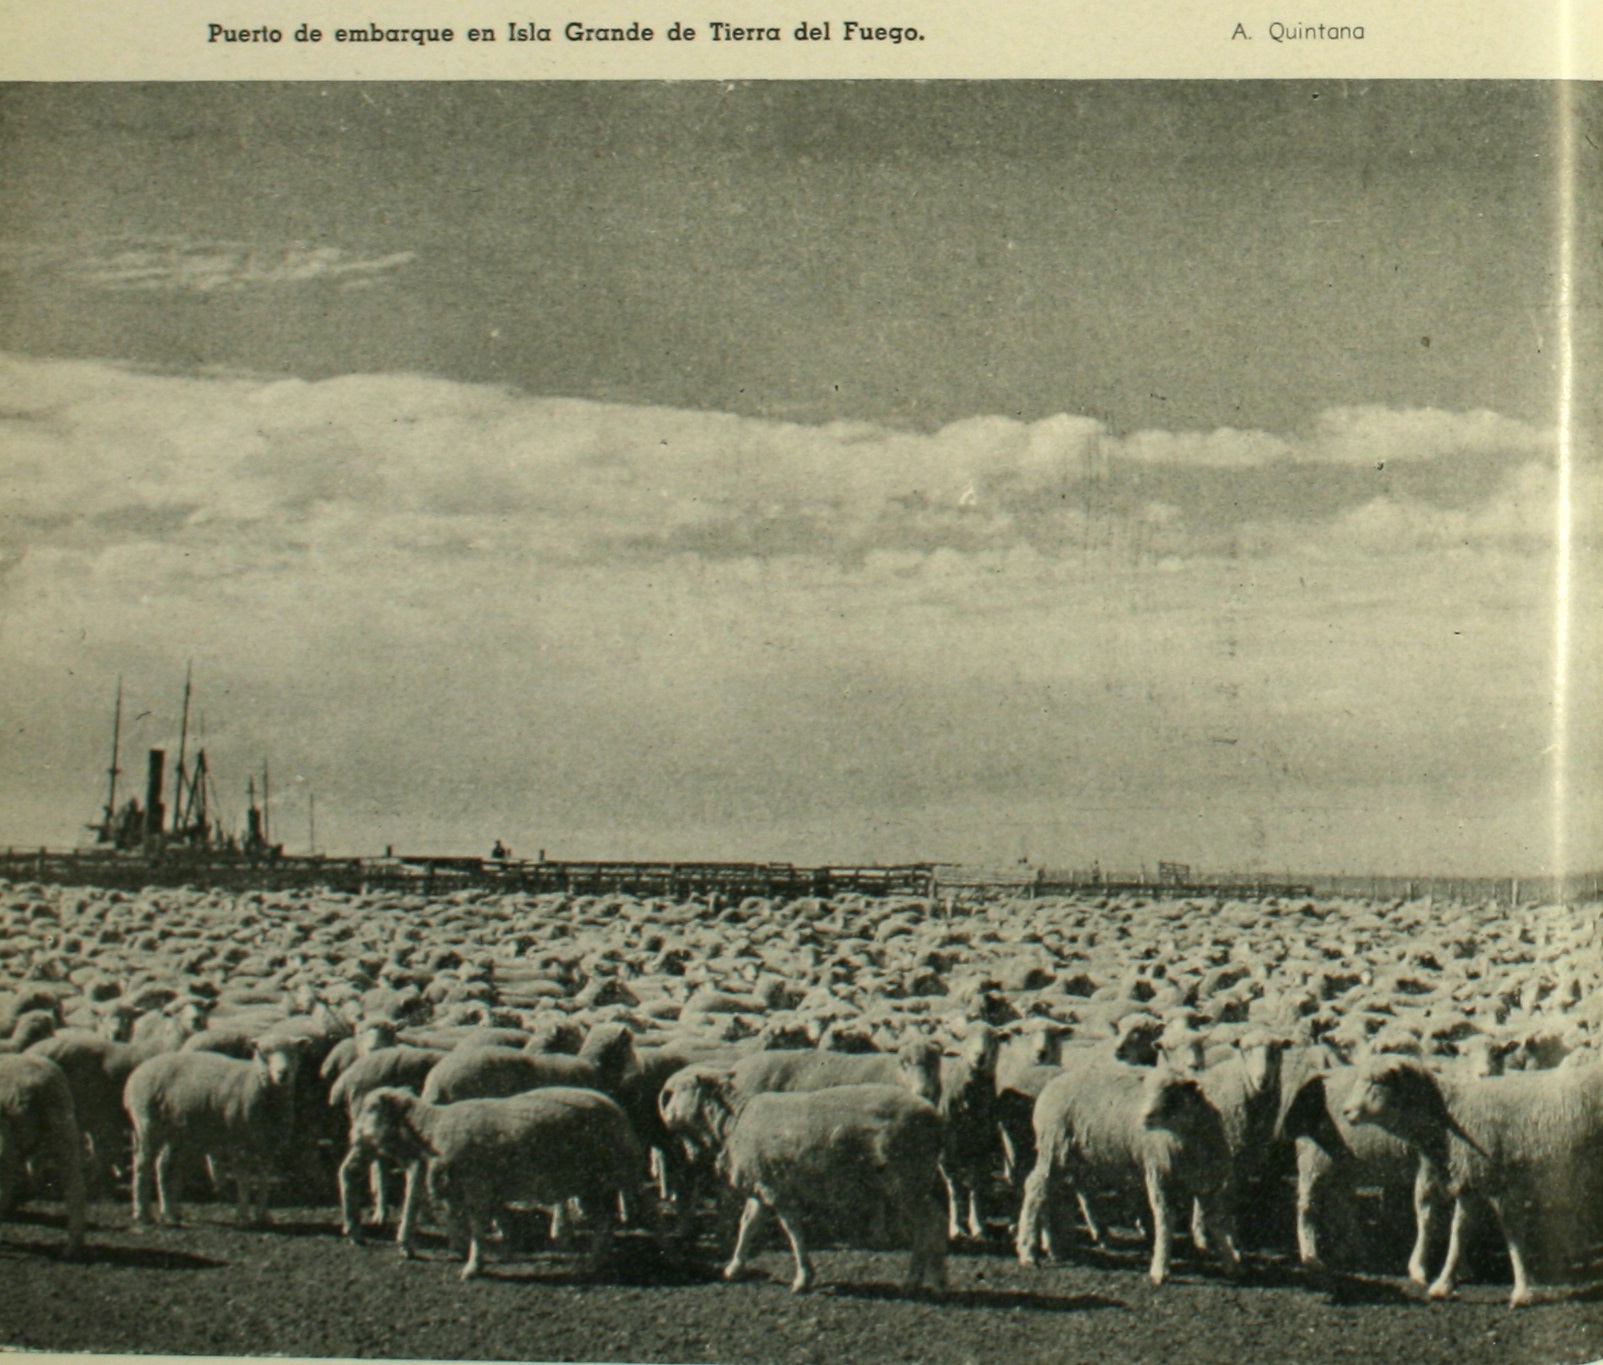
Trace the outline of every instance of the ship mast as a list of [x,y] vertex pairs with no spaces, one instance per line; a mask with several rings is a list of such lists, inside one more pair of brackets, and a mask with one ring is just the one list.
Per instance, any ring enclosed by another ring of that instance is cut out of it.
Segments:
[[112,842],[115,837],[114,828],[116,813],[116,795],[117,779],[120,773],[119,761],[120,753],[120,730],[123,680],[120,674],[118,678],[114,714],[114,723],[111,762],[108,772],[108,796],[104,811],[104,818],[99,835],[100,842]]
[[186,761],[187,732],[192,686],[192,659],[186,669],[186,679],[183,697],[180,748],[177,766],[174,777],[174,788],[173,809],[176,817],[181,823],[184,810],[184,788],[186,780]]

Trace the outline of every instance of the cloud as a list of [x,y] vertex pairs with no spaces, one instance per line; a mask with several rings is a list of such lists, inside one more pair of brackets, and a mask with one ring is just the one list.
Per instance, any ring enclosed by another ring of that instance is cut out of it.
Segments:
[[[486,829],[581,856],[895,857],[1017,855],[1016,828],[1103,857],[1246,861],[1255,850],[1352,850],[1350,865],[1458,857],[1526,867],[1545,774],[1555,475],[1538,456],[1499,462],[1481,491],[1448,502],[1365,466],[1243,463],[1227,455],[1245,434],[1218,433],[1192,468],[1117,459],[1117,441],[1091,419],[979,417],[924,434],[857,422],[818,426],[565,399],[404,374],[302,379],[152,374],[108,363],[0,358],[0,695],[26,699],[0,769],[0,799],[33,810],[48,786],[73,820],[103,765],[104,681],[124,672],[144,707],[196,656],[219,762],[310,774],[331,845],[372,849],[393,841],[473,848]],[[1595,543],[1598,473],[1575,470],[1577,544]],[[1452,837],[1386,823],[1390,810],[1462,812]],[[1585,772],[1599,745],[1578,705],[1572,771]],[[1577,663],[1597,658],[1596,623],[1576,615]],[[1470,448],[1495,427],[1476,417],[1458,428]],[[1334,417],[1331,432],[1381,428]],[[1454,461],[1437,422],[1437,465]],[[129,735],[131,750],[172,736]]]
[[121,292],[164,292],[197,293],[234,292],[321,280],[337,281],[344,288],[371,288],[417,258],[410,250],[366,258],[334,246],[316,246],[305,242],[259,243],[192,241],[174,236],[103,242],[82,253],[64,248],[13,246],[0,254],[0,262],[15,268],[53,273],[77,286]]
[[1251,469],[1280,465],[1385,466],[1389,464],[1501,456],[1510,460],[1552,455],[1555,440],[1553,432],[1488,411],[1452,412],[1426,408],[1396,410],[1377,406],[1340,406],[1320,412],[1307,435],[1280,436],[1268,432],[1223,428],[1209,432],[1138,431],[1105,447],[1110,457],[1144,465],[1165,465],[1193,469]]
[[[137,540],[256,543],[269,558],[301,546],[337,556],[384,547],[431,555],[497,554],[566,564],[693,555],[710,561],[787,556],[860,564],[870,553],[993,555],[1021,549],[1086,570],[1087,556],[1117,564],[1303,549],[1372,553],[1494,543],[1537,548],[1553,537],[1555,487],[1542,462],[1543,433],[1496,415],[1341,409],[1318,416],[1312,445],[1260,432],[1142,433],[1119,441],[1090,418],[1060,414],[1035,422],[980,416],[926,434],[855,422],[812,426],[722,414],[555,398],[413,375],[353,375],[321,381],[158,375],[101,363],[12,359],[0,361],[0,407],[5,410],[6,501],[0,536],[11,545],[99,545]],[[1484,494],[1466,500],[1460,481],[1399,485],[1349,453],[1412,450],[1441,468],[1493,451],[1514,453],[1488,474]],[[1286,482],[1292,470],[1314,467],[1309,451],[1323,452],[1325,476]]]
[[1150,430],[1137,432],[1117,443],[1110,452],[1118,458],[1140,464],[1162,464],[1205,469],[1241,469],[1258,467],[1295,458],[1296,447],[1285,439],[1262,432],[1222,428],[1212,432],[1172,432]]

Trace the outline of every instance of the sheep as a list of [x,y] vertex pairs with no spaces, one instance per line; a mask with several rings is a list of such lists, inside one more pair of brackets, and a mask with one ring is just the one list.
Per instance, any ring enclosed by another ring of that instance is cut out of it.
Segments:
[[803,1214],[819,1211],[860,1216],[864,1209],[890,1214],[911,1247],[906,1282],[911,1289],[926,1281],[936,1288],[946,1287],[943,1215],[934,1195],[943,1143],[943,1123],[935,1107],[900,1084],[845,1085],[804,1093],[743,1093],[732,1077],[709,1068],[692,1068],[678,1074],[662,1094],[662,1115],[670,1131],[717,1152],[720,1170],[732,1188],[746,1197],[735,1245],[722,1274],[731,1281],[745,1273],[755,1235],[771,1209],[788,1237],[795,1264],[792,1292],[807,1292],[815,1281],[803,1233]]
[[876,1084],[902,1085],[934,1104],[940,1093],[940,1049],[924,1037],[905,1041],[896,1054],[858,1054],[811,1050],[755,1052],[743,1058],[734,1066],[732,1075],[736,1089],[747,1095],[759,1093],[814,1091],[845,1085]]
[[[491,1222],[513,1201],[555,1206],[577,1198],[594,1212],[602,1209],[643,1175],[643,1154],[622,1110],[610,1099],[592,1090],[555,1086],[503,1098],[462,1100],[438,1106],[396,1087],[370,1091],[353,1121],[353,1137],[391,1159],[409,1164],[408,1198],[397,1239],[403,1255],[411,1254],[417,1208],[413,1195],[420,1167],[424,1171],[429,1197],[444,1212],[454,1233],[468,1243],[464,1281],[483,1273],[483,1243]],[[598,1266],[611,1237],[610,1219],[599,1216],[591,1252],[592,1267]]]
[[209,1159],[216,1174],[236,1180],[238,1217],[242,1225],[253,1221],[250,1194],[254,1190],[254,1222],[268,1223],[267,1192],[281,1144],[291,1133],[294,1085],[300,1062],[300,1049],[290,1041],[264,1046],[250,1062],[206,1052],[166,1052],[140,1064],[129,1077],[123,1102],[134,1128],[133,1222],[136,1227],[152,1222],[151,1183],[154,1174],[162,1222],[179,1221],[169,1179],[171,1161],[179,1150],[202,1151]]
[[28,1050],[35,1044],[52,1036],[57,1030],[57,1016],[47,1011],[31,1010],[19,1014],[9,1036],[0,1040],[0,1055],[21,1053]]
[[[1108,1034],[1101,1038],[1075,1038],[1062,1028],[1036,1031],[1036,1063],[1029,1065],[1013,1065],[1005,1082],[998,1071],[996,1116],[1001,1135],[1004,1172],[1009,1184],[1021,1184],[1035,1162],[1033,1119],[1036,1101],[1044,1088],[1068,1067],[1112,1058],[1137,1067],[1153,1067],[1159,1059],[1158,1044],[1163,1026],[1156,1018],[1145,1013],[1128,1013],[1108,1024]],[[1082,1191],[1078,1199],[1089,1227],[1095,1225]]]
[[176,997],[163,1009],[149,1010],[134,1020],[128,1041],[142,1061],[167,1052],[179,1050],[187,1038],[204,1030],[211,1007],[208,1001],[195,997]]
[[1053,1256],[1049,1203],[1055,1183],[1066,1176],[1081,1190],[1088,1184],[1109,1180],[1128,1185],[1134,1176],[1143,1179],[1153,1223],[1153,1251],[1148,1274],[1160,1286],[1168,1277],[1178,1198],[1196,1201],[1201,1205],[1203,1223],[1227,1273],[1237,1274],[1230,1154],[1223,1121],[1194,1076],[1161,1068],[1138,1068],[1100,1057],[1067,1071],[1044,1088],[1035,1108],[1036,1164],[1026,1182],[1015,1245],[1021,1265],[1036,1265],[1040,1249]]
[[65,1074],[47,1058],[26,1054],[0,1055],[0,1223],[19,1201],[26,1164],[42,1157],[53,1161],[58,1167],[65,1197],[69,1256],[81,1253],[86,1222],[81,1139],[74,1112],[72,1094]]
[[[1220,1113],[1231,1156],[1233,1187],[1238,1197],[1254,1187],[1265,1173],[1276,1129],[1280,1102],[1282,1060],[1290,1041],[1255,1030],[1237,1039],[1227,1057],[1195,1072],[1211,1105]],[[1193,1233],[1199,1250],[1205,1250],[1205,1228],[1199,1205],[1194,1207]]]
[[30,986],[17,991],[0,991],[0,1036],[11,1037],[19,1020],[27,1014],[36,1013],[46,1013],[58,1027],[62,1022],[61,998],[58,994],[41,986]]
[[1407,1264],[1408,1279],[1423,1286],[1427,1281],[1426,1260],[1439,1223],[1442,1196],[1440,1173],[1405,1142],[1373,1126],[1353,1124],[1343,1111],[1358,1076],[1358,1069],[1344,1065],[1324,1067],[1322,1058],[1298,1052],[1291,1057],[1282,1082],[1281,1110],[1275,1136],[1294,1142],[1297,1174],[1296,1228],[1299,1262],[1312,1272],[1323,1271],[1327,1260],[1326,1232],[1331,1214],[1340,1219],[1345,1242],[1354,1240],[1350,1220],[1359,1185],[1379,1185],[1387,1197],[1382,1207],[1393,1202],[1392,1191],[1411,1190],[1415,1233]]
[[491,1046],[462,1048],[450,1050],[433,1069],[423,1087],[422,1098],[432,1104],[446,1104],[466,1099],[499,1098],[553,1085],[596,1090],[601,1082],[593,1064],[562,1054],[531,1054],[518,1049]]
[[397,1029],[393,1021],[386,1019],[363,1021],[352,1036],[337,1041],[323,1060],[318,1072],[320,1079],[331,1085],[358,1060],[376,1051],[394,1047],[398,1041]]
[[697,1059],[681,1048],[636,1050],[633,1035],[625,1024],[598,1024],[586,1038],[578,1057],[595,1068],[598,1088],[615,1098],[625,1110],[638,1137],[657,1156],[660,1194],[665,1200],[679,1188],[678,1152],[663,1125],[656,1103],[664,1082],[677,1071]]
[[523,1044],[524,1050],[532,1054],[552,1054],[577,1055],[586,1040],[586,1031],[573,1020],[557,1015],[541,1018],[531,1030],[527,1042]]
[[1443,1173],[1454,1204],[1446,1260],[1427,1292],[1432,1299],[1450,1297],[1457,1282],[1467,1218],[1476,1201],[1488,1203],[1501,1224],[1513,1274],[1511,1307],[1536,1301],[1527,1255],[1541,1226],[1551,1235],[1555,1217],[1562,1212],[1594,1216],[1603,1190],[1603,1067],[1593,1066],[1484,1078],[1436,1076],[1415,1059],[1377,1056],[1362,1068],[1342,1110],[1352,1124],[1373,1124],[1408,1144]]
[[103,1186],[116,1168],[128,1160],[131,1131],[122,1101],[126,1081],[140,1061],[130,1046],[84,1030],[64,1030],[29,1047],[28,1055],[45,1057],[56,1064],[67,1078],[81,1137],[86,1141],[91,1157],[85,1177],[91,1187]]
[[942,1060],[938,1109],[946,1130],[941,1170],[948,1194],[948,1237],[955,1240],[965,1232],[975,1241],[984,1238],[984,1227],[980,1205],[981,1192],[999,1150],[996,1123],[996,1067],[1001,1038],[996,1028],[979,1020],[969,1025],[959,1056]]
[[359,1141],[353,1121],[368,1093],[380,1088],[401,1088],[420,1092],[430,1072],[447,1054],[439,1050],[399,1046],[380,1049],[354,1061],[330,1087],[329,1106],[343,1107],[352,1126],[348,1149],[336,1175],[342,1219],[342,1235],[359,1239],[362,1225],[356,1208],[355,1177],[360,1168],[367,1167],[373,1206],[373,1224],[383,1226],[388,1210],[383,1164],[377,1152]]

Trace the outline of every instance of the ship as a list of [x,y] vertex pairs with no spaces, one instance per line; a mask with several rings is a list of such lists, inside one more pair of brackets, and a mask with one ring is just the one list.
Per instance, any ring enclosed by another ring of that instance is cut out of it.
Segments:
[[231,831],[220,816],[216,780],[205,748],[189,753],[189,722],[193,687],[192,668],[186,673],[176,761],[169,770],[165,748],[147,749],[144,793],[120,800],[123,694],[119,678],[113,708],[107,784],[99,818],[86,824],[92,842],[70,850],[0,848],[0,880],[131,889],[180,886],[237,890],[278,890],[315,887],[356,894],[386,891],[432,895],[478,890],[494,893],[655,896],[671,899],[714,898],[725,905],[748,896],[789,899],[851,892],[870,896],[930,894],[934,878],[931,864],[801,867],[785,862],[562,860],[517,858],[498,837],[488,857],[397,852],[389,845],[382,855],[332,856],[315,852],[315,836],[305,854],[292,854],[272,838],[269,770],[248,779],[244,829]]
[[845,895],[918,898],[950,908],[956,900],[1025,899],[1063,893],[1281,896],[1310,894],[1310,883],[1257,877],[1218,881],[1193,878],[1189,864],[1159,862],[1157,879],[1109,876],[1099,870],[1052,875],[1023,861],[1002,868],[946,862],[801,866],[788,862],[548,859],[543,848],[534,859],[517,858],[499,837],[487,857],[396,852],[391,845],[381,855],[331,856],[317,852],[314,828],[305,854],[294,854],[272,838],[269,770],[248,779],[244,828],[230,831],[221,817],[215,778],[204,746],[188,753],[193,667],[186,671],[177,757],[170,773],[164,748],[147,749],[143,800],[133,795],[119,804],[123,707],[122,680],[117,681],[105,799],[98,819],[85,825],[93,841],[69,850],[0,847],[0,882],[138,889],[150,887],[275,891],[309,887],[350,894],[391,893],[429,896],[460,893],[591,896],[619,894],[679,901],[698,899],[722,909],[751,896],[768,900],[823,899]]
[[126,855],[149,865],[194,854],[234,856],[253,862],[283,857],[283,846],[269,841],[266,815],[270,782],[264,764],[261,801],[258,805],[254,774],[249,780],[245,830],[238,834],[227,830],[218,810],[216,787],[205,747],[199,747],[192,761],[188,757],[189,716],[193,689],[193,667],[186,671],[178,757],[173,771],[172,822],[167,821],[169,807],[164,798],[166,751],[160,747],[148,749],[144,804],[135,795],[118,807],[118,780],[121,775],[122,682],[119,678],[114,706],[107,795],[100,819],[87,827],[94,837],[93,845],[82,852]]

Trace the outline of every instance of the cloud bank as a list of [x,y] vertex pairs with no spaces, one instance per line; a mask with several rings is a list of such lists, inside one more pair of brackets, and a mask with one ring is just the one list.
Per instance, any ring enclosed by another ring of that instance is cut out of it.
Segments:
[[[1168,858],[1235,866],[1536,868],[1546,853],[1555,484],[1552,434],[1492,413],[1345,407],[1315,415],[1306,431],[1112,432],[1087,417],[973,418],[924,434],[859,422],[806,426],[713,413],[556,399],[411,375],[357,375],[323,381],[146,373],[118,365],[8,357],[0,365],[0,677],[17,720],[5,740],[17,809],[44,824],[90,807],[110,678],[125,672],[150,706],[191,655],[224,714],[215,737],[242,764],[265,753],[318,788],[318,826],[349,848],[422,840],[475,848],[495,832],[571,854],[893,859],[914,856]],[[1596,548],[1597,467],[1585,459],[1575,471],[1573,541],[1583,555]],[[1595,722],[1577,713],[1571,767],[1599,756]],[[1573,622],[1578,661],[1596,659],[1597,623],[1590,605]],[[1574,814],[1576,847],[1597,847],[1598,818],[1589,806]],[[134,744],[164,739],[160,710]]]

